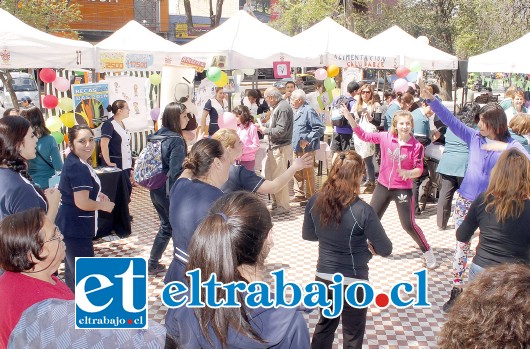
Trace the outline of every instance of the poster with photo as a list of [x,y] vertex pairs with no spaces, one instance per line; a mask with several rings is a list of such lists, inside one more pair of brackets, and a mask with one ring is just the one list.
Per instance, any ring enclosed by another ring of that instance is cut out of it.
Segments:
[[239,92],[239,85],[236,76],[231,76],[229,77],[228,78],[228,82],[226,86],[224,87],[223,91],[226,93],[234,93]]

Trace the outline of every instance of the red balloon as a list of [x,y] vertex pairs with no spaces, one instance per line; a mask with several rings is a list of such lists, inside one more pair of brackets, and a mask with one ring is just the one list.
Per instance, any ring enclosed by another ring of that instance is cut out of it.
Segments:
[[47,68],[45,68],[40,70],[39,76],[42,81],[46,83],[50,83],[56,80],[56,73],[53,69]]
[[48,109],[52,109],[58,106],[58,99],[56,96],[52,95],[45,95],[43,99],[43,106]]
[[410,73],[410,69],[404,66],[399,66],[396,71],[396,75],[400,78],[404,78]]

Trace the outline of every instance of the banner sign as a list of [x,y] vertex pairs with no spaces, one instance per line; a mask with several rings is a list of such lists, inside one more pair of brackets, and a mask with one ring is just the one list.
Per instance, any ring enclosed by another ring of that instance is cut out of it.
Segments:
[[141,69],[146,69],[153,65],[154,60],[154,56],[151,54],[127,54],[125,57],[125,65],[128,70]]
[[193,67],[198,73],[203,72],[206,66],[206,63],[189,57],[182,57],[181,61],[181,65],[186,66]]
[[103,71],[119,71],[124,70],[124,52],[114,51],[116,52],[100,52],[99,58],[100,64],[100,69]]
[[351,67],[363,69],[396,69],[399,65],[398,57],[372,56],[365,55],[347,54],[342,55],[333,55],[332,60],[333,58],[338,65],[344,67]]

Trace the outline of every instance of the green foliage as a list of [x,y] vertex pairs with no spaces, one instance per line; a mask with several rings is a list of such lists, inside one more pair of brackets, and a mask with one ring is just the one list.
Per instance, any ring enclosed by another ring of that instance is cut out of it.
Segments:
[[71,29],[70,25],[74,22],[78,21],[82,18],[79,4],[71,4],[69,0],[16,0],[12,1],[0,1],[0,7],[11,13],[24,22],[40,30],[47,32],[69,37],[76,38],[78,34]]

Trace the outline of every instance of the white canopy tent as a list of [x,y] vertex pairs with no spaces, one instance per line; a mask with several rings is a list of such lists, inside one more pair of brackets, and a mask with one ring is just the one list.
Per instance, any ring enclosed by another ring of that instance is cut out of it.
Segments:
[[94,50],[93,45],[87,42],[62,38],[43,32],[26,24],[4,10],[0,8],[0,68],[8,69],[23,68],[63,68],[67,69],[84,68],[94,68]]
[[160,71],[165,64],[179,65],[183,50],[181,46],[163,38],[156,34],[137,22],[132,20],[106,39],[95,45],[96,49],[96,70],[101,71],[119,71],[123,70],[134,71]]
[[368,41],[377,46],[388,55],[397,55],[401,58],[399,64],[407,66],[416,61],[419,62],[424,70],[456,70],[458,66],[458,61],[457,57],[444,52],[420,41],[415,38],[397,26],[394,26],[368,40]]
[[334,64],[338,66],[345,67],[391,69],[396,67],[398,63],[398,59],[396,55],[385,56],[386,53],[381,50],[367,40],[355,34],[328,17],[292,38],[298,44],[311,49],[311,59],[307,61],[306,65],[313,66]]
[[530,61],[525,53],[523,53],[530,49],[530,33],[527,34],[516,40],[503,46],[488,52],[475,56],[469,57],[468,70],[470,72],[493,72],[516,73],[530,73]]
[[182,46],[182,49],[192,57],[206,57],[208,66],[215,55],[226,56],[227,61],[223,68],[228,69],[261,68],[273,68],[273,61],[290,61],[292,66],[304,66],[307,57],[308,49],[299,45],[286,35],[261,22],[244,11],[239,11],[220,26]]

